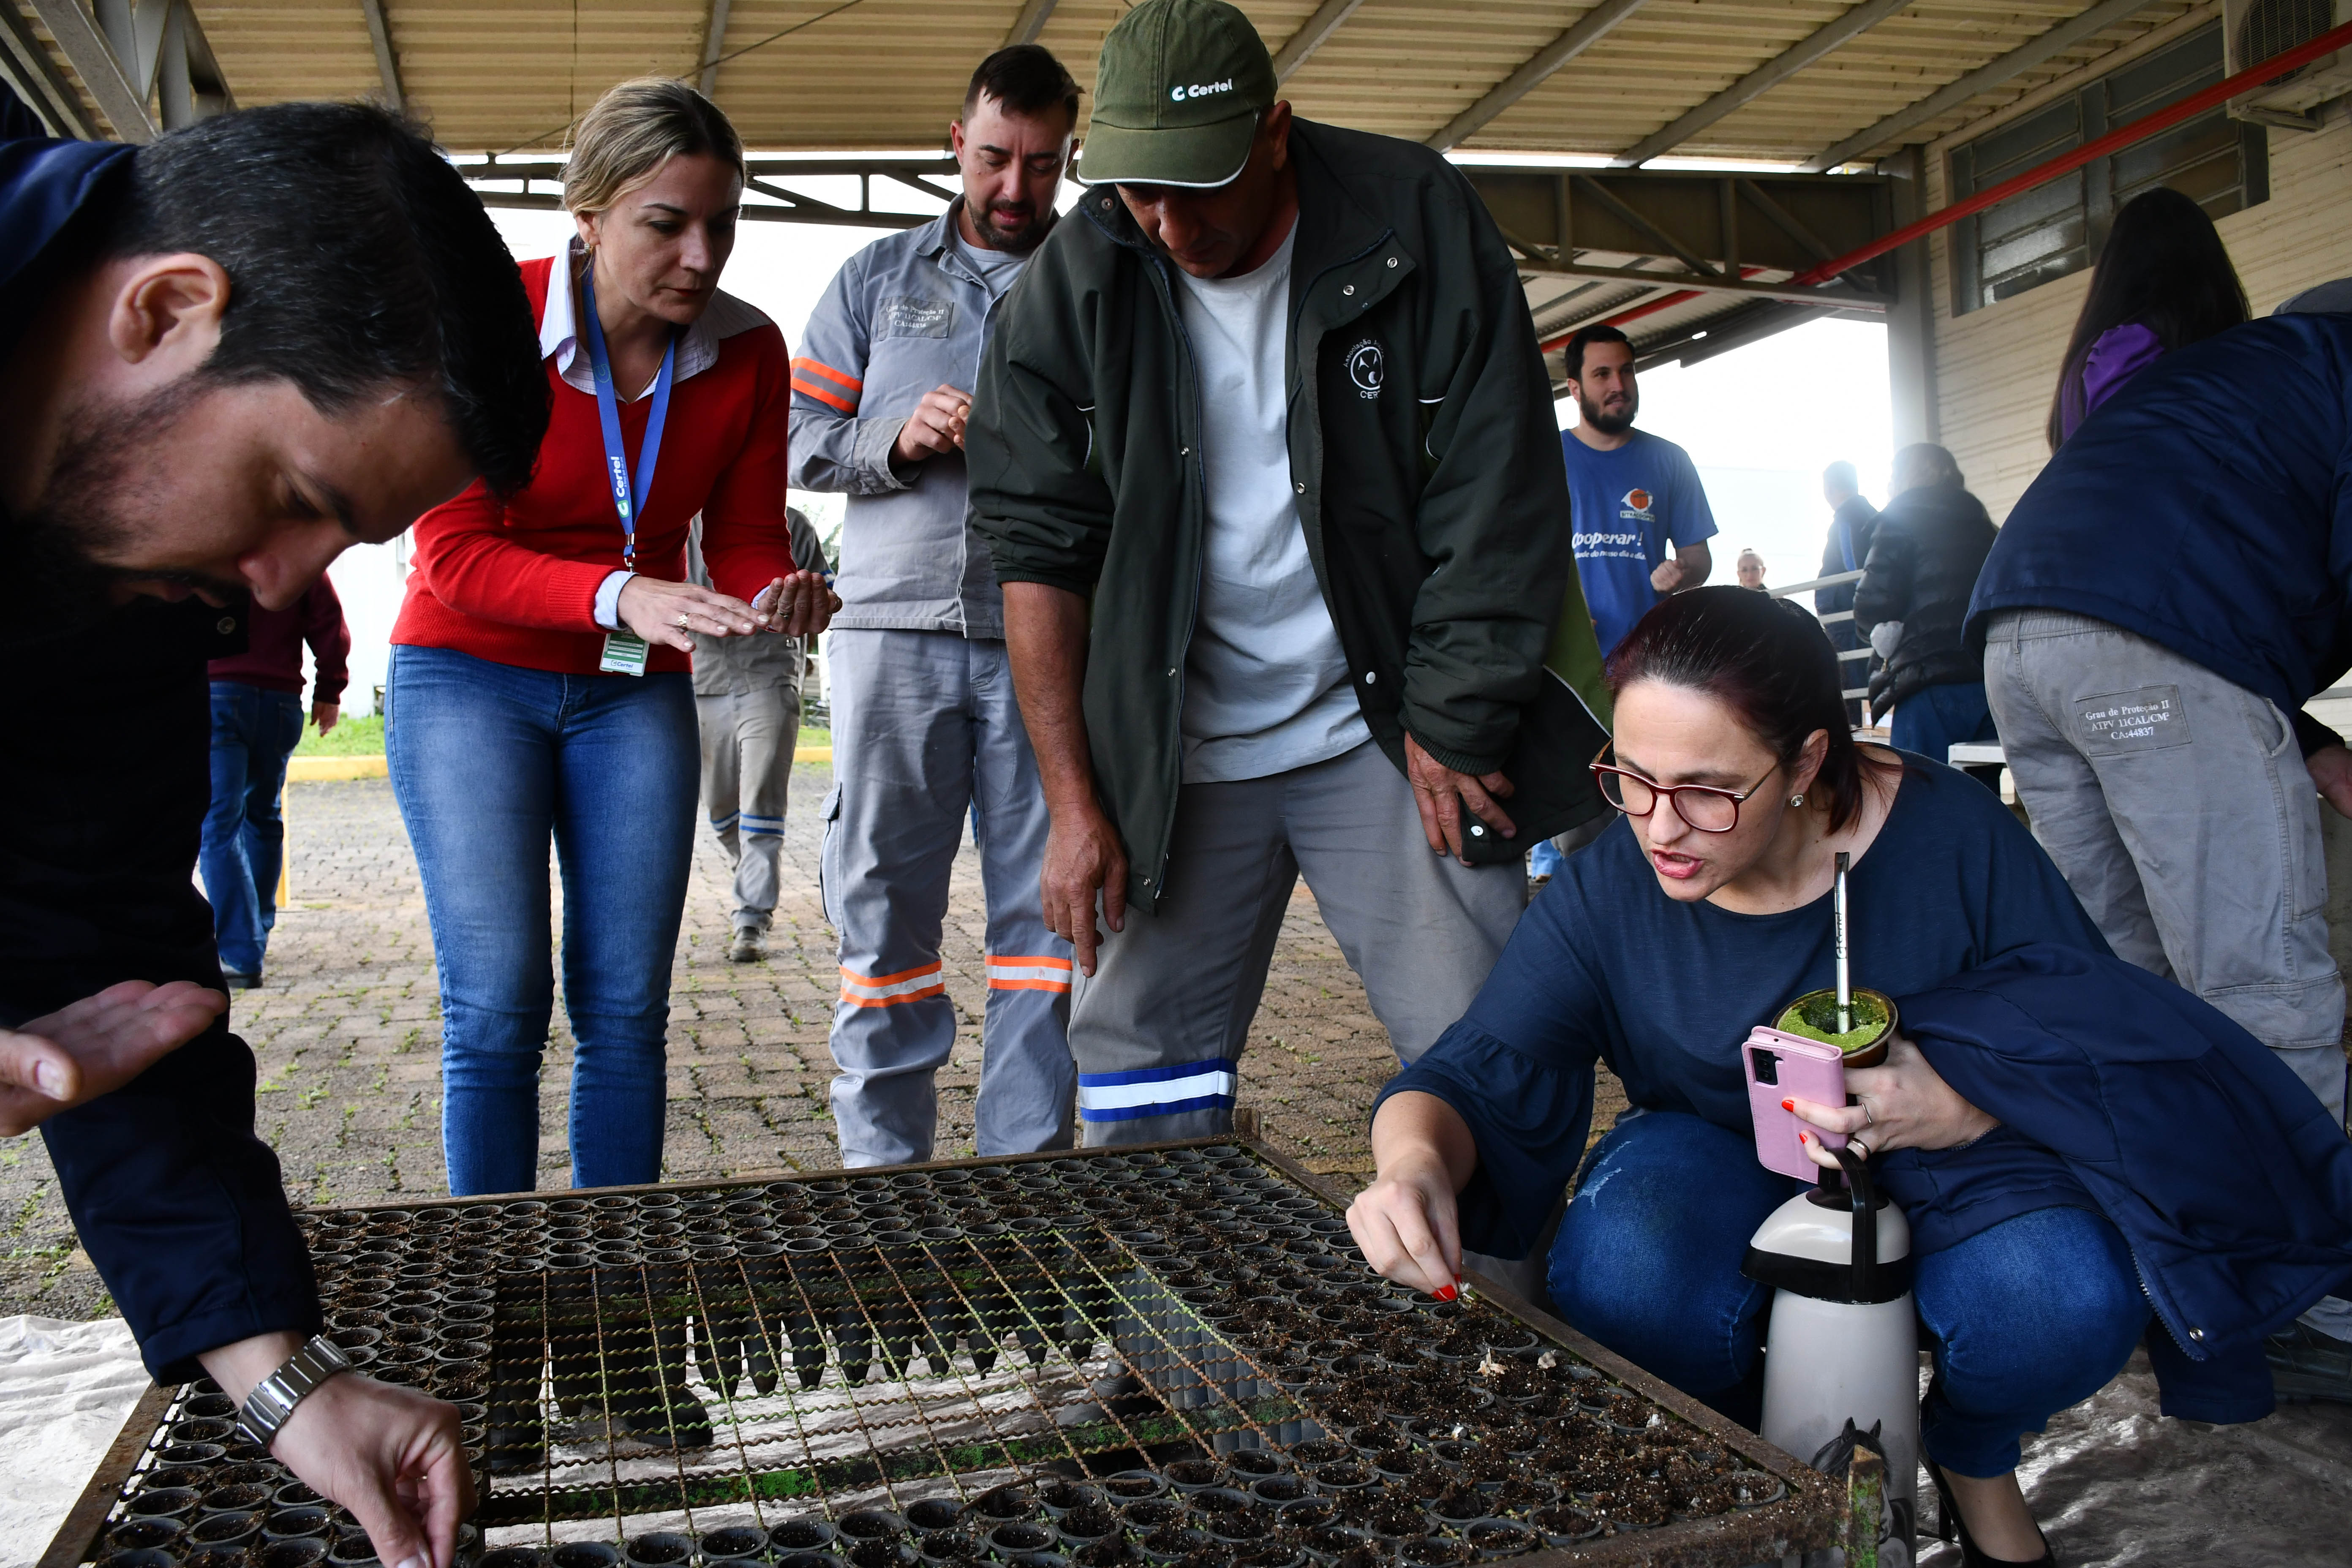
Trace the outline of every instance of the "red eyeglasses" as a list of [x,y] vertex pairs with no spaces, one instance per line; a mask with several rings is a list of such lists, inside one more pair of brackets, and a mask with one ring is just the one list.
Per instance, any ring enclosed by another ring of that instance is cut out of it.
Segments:
[[1778,763],[1747,790],[1738,791],[1700,784],[1664,785],[1639,774],[1600,761],[1610,752],[1613,742],[1603,746],[1590,767],[1604,799],[1629,817],[1646,818],[1653,813],[1661,796],[1667,799],[1681,820],[1695,830],[1710,834],[1727,833],[1737,826],[1740,804],[1754,795],[1780,767]]

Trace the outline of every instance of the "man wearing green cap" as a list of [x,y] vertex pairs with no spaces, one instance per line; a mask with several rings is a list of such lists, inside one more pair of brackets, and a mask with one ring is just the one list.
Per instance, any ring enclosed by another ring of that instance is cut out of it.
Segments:
[[1052,817],[1041,888],[1046,923],[1075,942],[1080,969],[1069,1027],[1088,1143],[1144,1142],[1227,1131],[1240,1056],[1297,876],[1302,871],[1402,1058],[1412,1060],[1467,1007],[1515,925],[1524,900],[1521,847],[1601,811],[1585,766],[1602,742],[1599,661],[1568,552],[1569,505],[1552,400],[1513,260],[1468,182],[1433,151],[1293,118],[1251,23],[1223,0],[1143,0],[1105,40],[1081,176],[1092,188],[1032,260],[985,353],[965,438],[974,517],[1003,583],[1011,664]]

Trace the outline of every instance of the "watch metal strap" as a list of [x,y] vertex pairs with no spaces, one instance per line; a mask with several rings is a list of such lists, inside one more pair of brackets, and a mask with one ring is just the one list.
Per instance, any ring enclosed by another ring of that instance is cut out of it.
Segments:
[[267,1449],[299,1402],[322,1383],[340,1373],[351,1370],[352,1365],[338,1346],[322,1335],[316,1335],[304,1343],[287,1362],[256,1385],[240,1411],[239,1423],[248,1436]]

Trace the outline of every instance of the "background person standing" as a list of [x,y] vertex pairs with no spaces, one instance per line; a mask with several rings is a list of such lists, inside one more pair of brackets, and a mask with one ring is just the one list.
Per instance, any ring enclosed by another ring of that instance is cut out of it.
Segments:
[[[1900,449],[1894,464],[1894,497],[1879,517],[1862,580],[1854,585],[1854,626],[1885,662],[1869,684],[1874,717],[1894,708],[1889,743],[1943,763],[1954,743],[1994,742],[1999,738],[1988,705],[1980,659],[1963,639],[1961,624],[1996,531],[1980,501],[1964,489],[1963,477],[1949,451],[1923,442]],[[1971,774],[1997,788],[1997,769]]]
[[268,941],[274,925],[284,838],[281,799],[289,759],[302,733],[302,647],[307,642],[315,663],[310,716],[323,737],[338,721],[352,639],[331,582],[322,574],[299,601],[282,610],[247,606],[247,650],[210,661],[212,797],[204,826],[199,868],[212,908],[225,981],[233,991],[260,985]]
[[1634,428],[1640,401],[1633,352],[1623,331],[1604,324],[1582,328],[1566,344],[1563,362],[1580,422],[1559,435],[1571,500],[1572,549],[1603,658],[1662,596],[1706,583],[1713,568],[1708,541],[1717,531],[1701,480],[1686,451],[1675,443]]
[[[777,900],[781,843],[802,710],[801,689],[809,643],[799,637],[716,637],[697,632],[694,638],[692,679],[701,745],[701,793],[705,816],[734,874],[730,892],[730,962],[746,963],[760,960]],[[786,508],[793,561],[797,568],[831,574],[819,537],[801,510]],[[709,587],[698,518],[688,542],[689,581]]]
[[[1862,570],[1875,535],[1879,510],[1860,493],[1856,470],[1853,463],[1842,459],[1829,464],[1822,472],[1822,495],[1832,512],[1819,574],[1824,577]],[[1816,615],[1823,616],[1852,611],[1856,584],[1850,582],[1813,591]],[[1850,618],[1824,625],[1833,647],[1842,653],[1861,650],[1868,646]],[[1865,685],[1874,664],[1871,659],[1840,658],[1841,683],[1846,689]],[[1850,726],[1859,729],[1864,723],[1865,709],[1862,699],[1849,699],[1847,704]]]
[[971,529],[963,442],[971,394],[1001,302],[1055,225],[1055,198],[1072,154],[1080,89],[1044,47],[1022,44],[991,54],[975,70],[950,134],[963,194],[940,219],[873,243],[845,263],[813,314],[793,371],[792,483],[802,489],[846,494],[838,586],[845,604],[827,646],[836,783],[824,805],[824,887],[827,917],[838,933],[841,984],[830,1043],[837,1068],[830,1097],[845,1164],[861,1166],[931,1159],[937,1121],[935,1077],[956,1042],[958,1010],[946,994],[940,953],[952,867],[969,818],[980,850],[986,910],[987,999],[974,1138],[982,1157],[1069,1146],[1076,1075],[1066,1037],[1072,958],[1040,914],[1039,880],[1049,821],[1034,755],[1015,702],[1001,595],[986,545]]

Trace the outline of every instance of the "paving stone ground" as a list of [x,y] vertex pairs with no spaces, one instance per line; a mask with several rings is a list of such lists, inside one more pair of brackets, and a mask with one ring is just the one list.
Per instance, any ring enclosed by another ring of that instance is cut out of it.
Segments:
[[[440,1142],[439,1012],[431,944],[413,857],[386,782],[294,784],[289,791],[290,906],[278,915],[264,988],[236,996],[232,1023],[254,1049],[259,1068],[258,1126],[281,1158],[288,1189],[300,1201],[325,1205],[446,1191]],[[816,897],[817,805],[832,781],[825,768],[799,769],[783,845],[783,896],[764,963],[730,963],[726,866],[714,842],[700,837],[674,979],[665,1177],[682,1180],[838,1164],[827,1093],[833,1069],[825,1044],[837,973],[834,940]],[[1314,1170],[1358,1185],[1370,1172],[1365,1113],[1394,1064],[1386,1037],[1302,884],[1286,920],[1242,1070],[1242,1102],[1260,1108],[1268,1142]],[[81,1319],[111,1311],[102,1287],[78,1247],[40,1142],[24,1138],[0,1146],[0,1310]],[[977,856],[967,843],[954,875],[943,963],[961,1026],[956,1050],[940,1078],[941,1158],[970,1154],[985,988]],[[568,1184],[566,1123],[571,1037],[558,1006],[543,1077],[539,1184]],[[1621,1100],[1612,1079],[1603,1084],[1601,1126]]]

